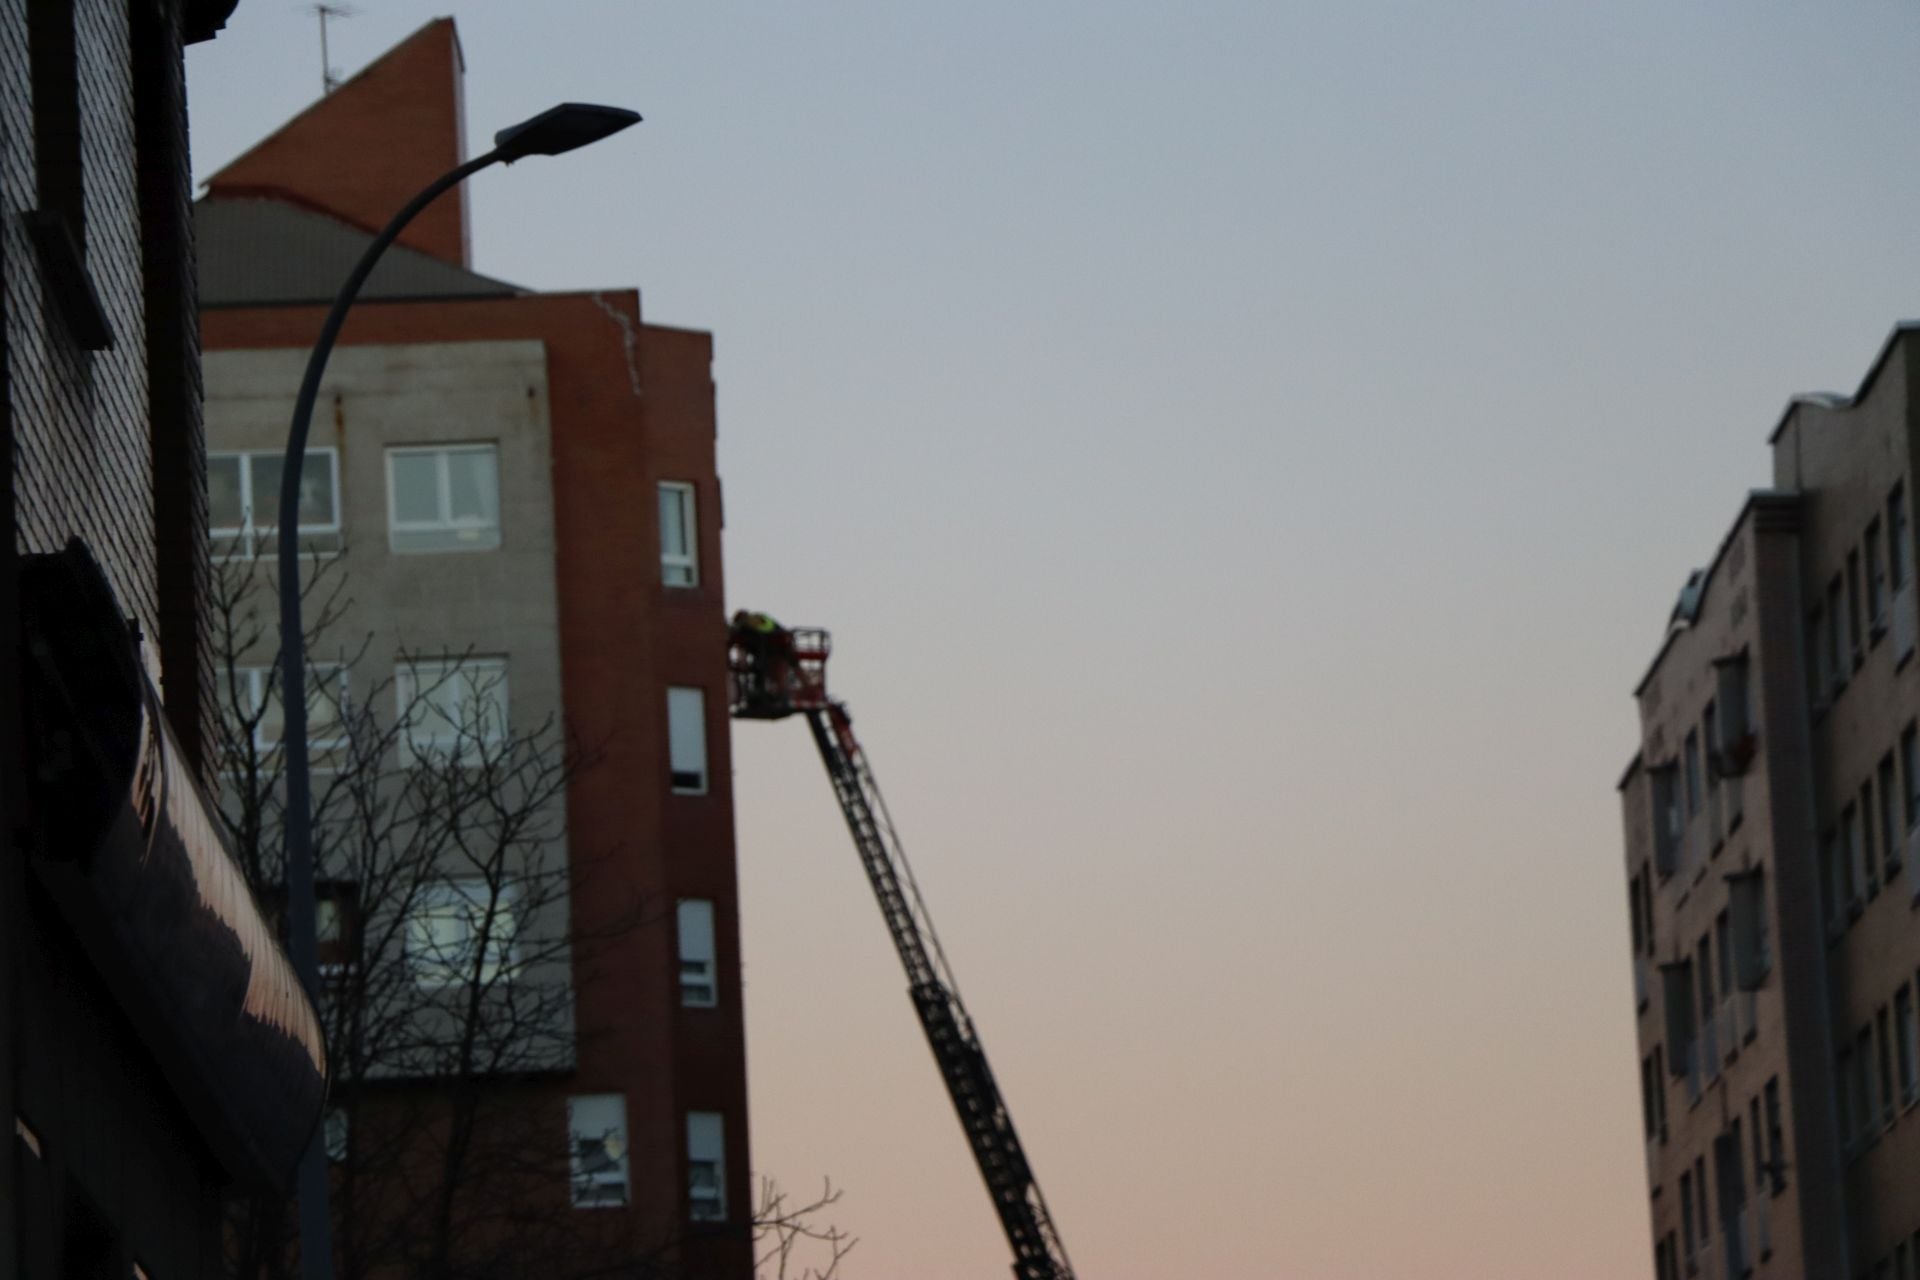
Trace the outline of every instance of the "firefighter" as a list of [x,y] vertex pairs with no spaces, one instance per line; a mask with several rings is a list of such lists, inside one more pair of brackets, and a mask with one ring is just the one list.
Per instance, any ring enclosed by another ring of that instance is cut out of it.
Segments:
[[784,700],[791,675],[793,650],[791,634],[767,613],[742,610],[733,615],[733,628],[749,659],[756,685],[750,700],[768,702]]

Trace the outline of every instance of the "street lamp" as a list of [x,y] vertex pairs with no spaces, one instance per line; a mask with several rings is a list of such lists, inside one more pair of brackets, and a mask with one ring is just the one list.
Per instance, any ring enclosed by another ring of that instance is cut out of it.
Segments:
[[[302,609],[299,575],[298,523],[301,479],[310,421],[324,370],[347,313],[380,257],[409,223],[439,196],[481,169],[535,155],[558,155],[599,140],[640,121],[638,113],[618,107],[564,103],[496,133],[494,149],[459,165],[430,184],[403,207],[368,246],[336,296],[309,357],[295,404],[283,467],[277,532],[283,734],[287,780],[286,831],[286,888],[293,965],[312,1000],[319,1000]],[[324,1127],[313,1136],[299,1166],[298,1195],[302,1270],[307,1280],[333,1280]]]

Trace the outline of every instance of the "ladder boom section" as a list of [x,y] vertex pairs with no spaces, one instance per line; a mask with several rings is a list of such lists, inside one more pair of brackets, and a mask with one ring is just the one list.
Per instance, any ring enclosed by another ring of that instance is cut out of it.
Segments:
[[804,712],[908,978],[911,999],[1016,1259],[1012,1270],[1017,1280],[1074,1280],[1074,1274],[972,1024],[966,1012],[877,785],[841,704],[829,701]]

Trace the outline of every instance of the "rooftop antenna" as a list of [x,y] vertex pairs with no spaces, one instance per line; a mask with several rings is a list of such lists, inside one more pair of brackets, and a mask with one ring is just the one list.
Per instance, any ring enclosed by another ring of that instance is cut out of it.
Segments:
[[356,11],[347,5],[330,3],[322,1],[309,6],[318,18],[322,60],[323,96],[330,93],[343,82],[336,74],[329,58],[327,26],[329,18],[344,18],[354,16]]

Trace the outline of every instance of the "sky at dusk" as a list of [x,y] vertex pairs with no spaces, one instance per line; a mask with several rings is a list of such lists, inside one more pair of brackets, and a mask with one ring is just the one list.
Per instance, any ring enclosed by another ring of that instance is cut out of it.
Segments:
[[[801,4],[365,0],[330,29],[333,63],[351,73],[440,12],[458,18],[470,140],[564,99],[631,105],[647,123],[590,151],[482,174],[469,193],[476,269],[535,288],[640,287],[647,319],[714,332],[729,604],[834,629],[833,686],[849,703],[1077,1272],[1089,1280],[1222,1276],[1317,1280],[1638,1280],[1652,1275],[1616,780],[1638,743],[1631,696],[1688,569],[1707,560],[1747,490],[1769,480],[1765,437],[1793,392],[1854,389],[1892,324],[1920,314],[1920,7],[1906,0],[1507,2]],[[754,1164],[801,1192],[832,1176],[840,1224],[861,1238],[846,1280],[1004,1277],[1008,1254],[904,991],[900,970],[804,728],[789,723],[739,725],[735,745]],[[225,33],[188,54],[196,174],[203,178],[318,95],[316,19],[292,0],[243,0]]]

